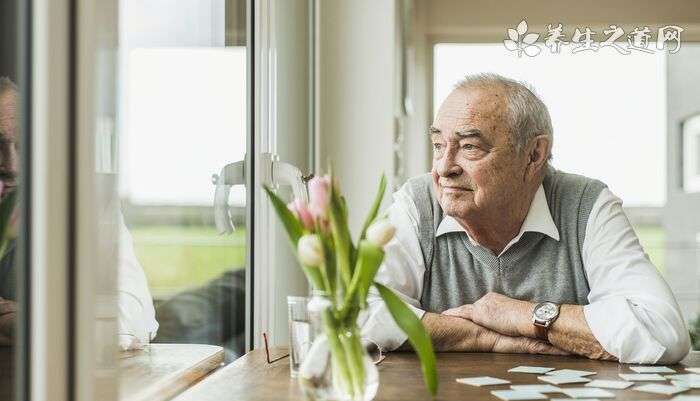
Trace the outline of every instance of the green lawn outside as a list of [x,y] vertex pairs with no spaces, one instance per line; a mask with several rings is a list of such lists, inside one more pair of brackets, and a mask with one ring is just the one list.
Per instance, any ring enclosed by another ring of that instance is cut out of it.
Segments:
[[[131,232],[133,236],[136,254],[144,269],[152,292],[155,298],[162,299],[183,290],[201,285],[215,278],[228,269],[238,269],[243,267],[245,262],[245,230],[240,229],[229,235],[219,236],[213,227],[197,226],[143,226],[133,228]],[[664,232],[660,226],[640,226],[635,229],[645,250],[657,268],[664,273]]]
[[199,286],[217,277],[226,270],[243,268],[245,264],[245,230],[240,229],[229,235],[220,236],[213,227],[197,226],[143,226],[131,228],[136,255],[144,270],[154,298],[162,299],[186,289]]

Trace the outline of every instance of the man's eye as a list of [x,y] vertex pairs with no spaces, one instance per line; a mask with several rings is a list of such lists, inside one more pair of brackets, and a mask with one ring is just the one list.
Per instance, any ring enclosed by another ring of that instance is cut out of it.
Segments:
[[478,147],[472,144],[464,144],[463,146],[462,144],[462,149],[467,150],[473,150],[478,149]]
[[442,144],[440,143],[433,143],[433,146],[434,150],[441,150],[442,148]]

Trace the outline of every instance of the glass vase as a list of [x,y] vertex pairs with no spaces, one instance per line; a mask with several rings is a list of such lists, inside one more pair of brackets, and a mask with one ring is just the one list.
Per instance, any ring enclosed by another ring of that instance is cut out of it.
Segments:
[[379,380],[378,371],[366,349],[362,344],[359,329],[356,323],[356,319],[348,319],[344,322],[335,319],[331,303],[328,298],[320,294],[315,294],[311,299],[307,308],[312,327],[315,332],[314,340],[299,370],[298,378],[303,395],[307,400],[320,401],[368,401],[374,399],[378,388]]

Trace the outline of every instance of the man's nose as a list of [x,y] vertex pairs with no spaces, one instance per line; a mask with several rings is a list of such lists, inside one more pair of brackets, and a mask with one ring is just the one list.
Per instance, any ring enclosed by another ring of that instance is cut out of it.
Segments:
[[446,153],[439,159],[437,160],[437,164],[436,168],[438,175],[445,177],[458,175],[462,173],[462,169],[456,161],[457,153],[454,149],[448,149]]

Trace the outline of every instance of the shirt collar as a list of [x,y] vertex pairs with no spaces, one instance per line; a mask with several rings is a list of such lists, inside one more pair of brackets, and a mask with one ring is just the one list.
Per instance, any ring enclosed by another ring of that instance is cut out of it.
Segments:
[[[513,244],[519,240],[525,232],[540,232],[558,241],[560,240],[559,232],[553,221],[542,185],[540,185],[531,203],[529,210],[517,236],[513,238],[503,251],[504,252]],[[437,237],[444,234],[452,232],[466,232],[471,244],[478,245],[478,243],[472,239],[463,227],[451,216],[445,216],[438,226],[435,236]]]

